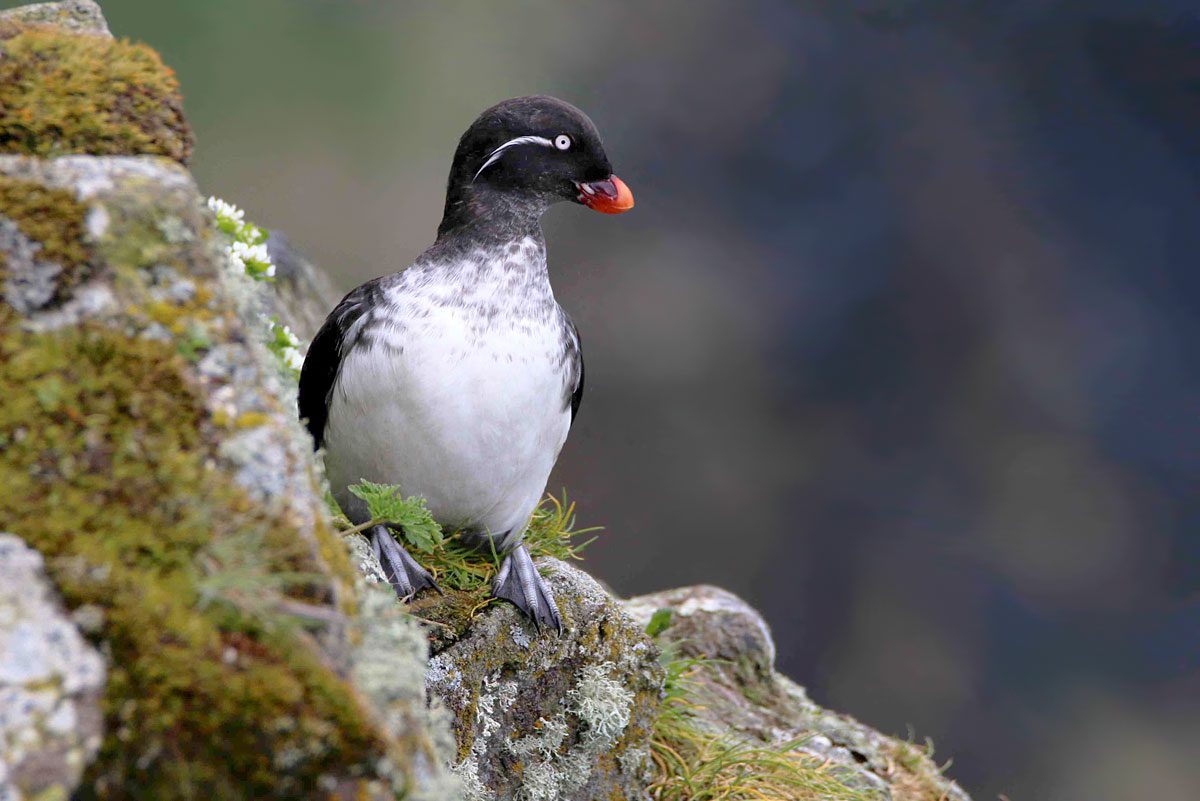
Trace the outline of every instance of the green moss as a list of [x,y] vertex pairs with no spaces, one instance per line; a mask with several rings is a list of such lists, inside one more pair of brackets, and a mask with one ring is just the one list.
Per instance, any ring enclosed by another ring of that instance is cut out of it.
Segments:
[[20,27],[7,22],[0,31],[3,56],[0,60],[0,152],[46,157],[76,153],[100,155],[163,155],[185,164],[193,148],[193,135],[183,115],[177,79],[154,50],[144,45],[87,34],[75,34],[53,27]]
[[[82,797],[122,798],[215,797],[289,798],[311,791],[320,775],[358,765],[366,773],[381,754],[380,740],[348,686],[325,666],[292,629],[272,626],[228,603],[202,603],[205,557],[214,542],[255,533],[262,542],[256,557],[275,573],[317,577],[322,571],[298,545],[287,521],[270,517],[217,469],[209,422],[202,400],[184,378],[184,361],[171,344],[132,338],[95,325],[49,335],[22,332],[12,311],[0,305],[0,386],[23,388],[0,406],[0,480],[6,488],[0,506],[0,527],[17,533],[46,556],[50,572],[70,608],[89,603],[104,610],[105,623],[97,635],[112,655],[104,704],[107,736],[86,777]],[[315,578],[286,590],[299,601],[328,596],[330,589]]]
[[[89,253],[83,235],[86,210],[68,191],[47,188],[39,183],[23,181],[0,176],[0,215],[12,221],[26,237],[41,244],[40,259],[58,264],[64,269],[57,277],[56,298],[60,298],[71,288],[87,277],[89,269]],[[0,276],[5,268],[5,255],[0,251]],[[0,58],[0,71],[4,62]]]

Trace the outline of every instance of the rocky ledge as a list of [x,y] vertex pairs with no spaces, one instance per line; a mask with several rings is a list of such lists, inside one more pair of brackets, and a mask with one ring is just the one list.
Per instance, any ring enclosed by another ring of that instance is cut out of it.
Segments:
[[465,589],[424,596],[406,608],[378,580],[378,565],[357,535],[339,536],[327,507],[310,441],[294,417],[294,374],[285,322],[304,336],[330,304],[328,281],[276,236],[267,245],[280,270],[273,281],[255,281],[227,241],[231,220],[213,216],[184,165],[193,145],[173,76],[150,48],[112,39],[96,3],[73,0],[0,12],[0,384],[10,392],[0,410],[0,653],[0,799],[127,798],[375,798],[555,801],[602,799],[774,798],[927,801],[967,799],[921,750],[814,705],[800,687],[776,673],[770,631],[752,608],[720,589],[697,586],[621,602],[583,571],[553,558],[539,560],[558,597],[567,626],[561,636],[537,631],[510,607]]

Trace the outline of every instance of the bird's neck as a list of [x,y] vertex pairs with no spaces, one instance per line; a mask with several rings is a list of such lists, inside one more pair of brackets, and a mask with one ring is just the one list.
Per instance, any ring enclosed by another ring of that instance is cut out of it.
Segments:
[[515,195],[494,190],[485,185],[467,184],[452,188],[448,191],[443,218],[438,229],[438,241],[451,237],[462,240],[469,240],[482,245],[499,244],[531,237],[542,242],[540,219],[550,204],[547,199],[534,195]]

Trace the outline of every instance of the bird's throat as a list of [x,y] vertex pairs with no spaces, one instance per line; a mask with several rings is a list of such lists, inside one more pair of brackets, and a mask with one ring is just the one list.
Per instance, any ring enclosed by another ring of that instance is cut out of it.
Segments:
[[540,219],[551,203],[550,199],[535,195],[519,195],[494,190],[484,185],[470,184],[453,188],[448,192],[443,217],[438,229],[439,239],[451,236],[491,244],[516,240],[529,236],[541,238]]

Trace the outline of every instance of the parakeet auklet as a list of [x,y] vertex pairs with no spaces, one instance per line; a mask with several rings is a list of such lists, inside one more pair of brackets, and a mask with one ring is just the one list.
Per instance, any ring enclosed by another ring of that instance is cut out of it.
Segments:
[[[370,519],[365,504],[346,489],[362,479],[399,486],[404,495],[423,495],[435,519],[447,530],[461,530],[469,542],[484,546],[488,537],[504,558],[492,591],[520,608],[539,625],[563,625],[551,592],[537,571],[522,538],[580,404],[585,379],[578,330],[555,300],[549,281],[540,217],[554,203],[571,200],[605,213],[620,213],[633,207],[632,193],[613,172],[593,122],[577,108],[549,96],[510,98],[483,112],[460,139],[450,172],[444,213],[435,242],[406,269],[369,281],[350,292],[331,313],[309,347],[299,383],[299,411],[319,448],[324,446],[327,475],[336,500],[355,524]],[[435,582],[382,524],[369,530],[370,541],[398,595],[408,597]]]

